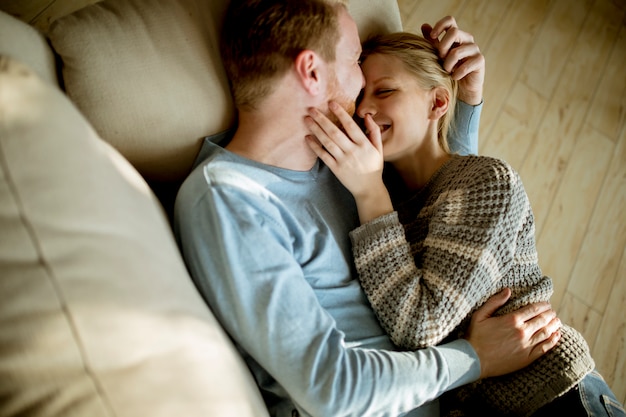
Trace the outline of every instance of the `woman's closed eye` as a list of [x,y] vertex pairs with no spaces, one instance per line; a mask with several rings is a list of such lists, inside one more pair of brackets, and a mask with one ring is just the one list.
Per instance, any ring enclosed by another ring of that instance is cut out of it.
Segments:
[[375,91],[375,95],[378,97],[385,97],[391,94],[395,91],[395,89],[389,88],[380,88]]

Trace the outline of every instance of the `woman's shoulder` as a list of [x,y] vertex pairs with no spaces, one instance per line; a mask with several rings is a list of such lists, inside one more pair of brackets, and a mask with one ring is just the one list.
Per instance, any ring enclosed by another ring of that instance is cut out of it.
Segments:
[[479,170],[515,171],[514,169],[509,163],[502,159],[495,157],[483,155],[475,155],[452,155],[453,160],[456,160],[458,164],[473,168]]
[[498,185],[508,187],[514,187],[519,181],[519,176],[515,169],[506,161],[495,157],[480,155],[465,155],[467,156],[454,155],[453,158],[457,178],[468,185],[472,184],[478,186],[494,186]]

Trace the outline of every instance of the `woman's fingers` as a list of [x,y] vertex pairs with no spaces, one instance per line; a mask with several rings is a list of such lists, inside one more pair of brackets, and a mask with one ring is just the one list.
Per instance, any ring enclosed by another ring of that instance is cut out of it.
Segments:
[[[334,156],[338,156],[339,152],[346,153],[351,151],[354,144],[361,145],[366,141],[370,142],[365,134],[347,111],[335,102],[329,102],[329,108],[343,129],[343,131],[325,115],[317,109],[313,108],[309,109],[309,118],[305,119],[309,128],[323,146]],[[380,134],[380,130],[371,117],[368,128],[379,140]]]
[[380,127],[376,124],[371,114],[366,114],[364,120],[365,127],[369,133],[369,140],[379,153],[382,155],[383,151],[381,133]]
[[[304,137],[313,151],[332,171],[341,182],[356,198],[360,216],[377,216],[380,211],[380,201],[376,200],[376,209],[372,210],[370,204],[363,201],[373,201],[371,197],[373,192],[379,196],[388,195],[382,181],[383,158],[379,127],[375,123],[371,115],[366,115],[365,121],[367,128],[371,130],[370,136],[374,139],[371,143],[358,125],[346,111],[335,103],[329,103],[329,107],[339,127],[317,109],[310,109],[305,121],[311,133]],[[380,189],[385,192],[380,194]]]
[[345,132],[350,140],[356,144],[360,144],[367,140],[367,137],[358,125],[354,120],[352,116],[342,107],[337,103],[332,100],[329,104],[329,108],[337,118],[341,124]]
[[347,146],[348,140],[340,129],[318,110],[312,107],[309,111],[309,117],[305,118],[305,122],[311,132],[324,149],[334,157],[339,157]]

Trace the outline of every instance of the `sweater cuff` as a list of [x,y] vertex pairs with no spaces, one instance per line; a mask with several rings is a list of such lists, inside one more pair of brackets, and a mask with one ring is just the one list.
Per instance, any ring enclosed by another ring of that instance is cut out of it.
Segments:
[[353,245],[378,234],[382,230],[387,230],[394,227],[399,227],[403,230],[402,226],[399,220],[397,211],[388,213],[378,217],[358,227],[350,232],[350,237]]

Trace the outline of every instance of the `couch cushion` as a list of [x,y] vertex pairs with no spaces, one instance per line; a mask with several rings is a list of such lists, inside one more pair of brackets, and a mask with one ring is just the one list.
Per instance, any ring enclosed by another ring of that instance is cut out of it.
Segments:
[[0,54],[11,56],[29,65],[38,75],[51,84],[57,85],[58,83],[56,72],[54,55],[46,39],[41,33],[31,26],[0,10]]
[[0,416],[35,416],[267,416],[257,389],[241,359],[198,294],[187,273],[162,210],[144,180],[118,152],[100,138],[60,90],[41,81],[28,68],[6,57],[0,57],[0,399]]
[[102,137],[116,148],[149,180],[164,181],[178,181],[188,173],[200,145],[202,137],[224,130],[233,124],[234,112],[226,78],[220,60],[217,39],[226,2],[199,0],[107,0],[82,9],[53,23],[48,34],[54,49],[63,61],[62,73],[67,93]]
[[349,12],[356,22],[358,26],[359,35],[362,41],[374,34],[402,31],[402,23],[398,4],[396,0],[349,0]]

